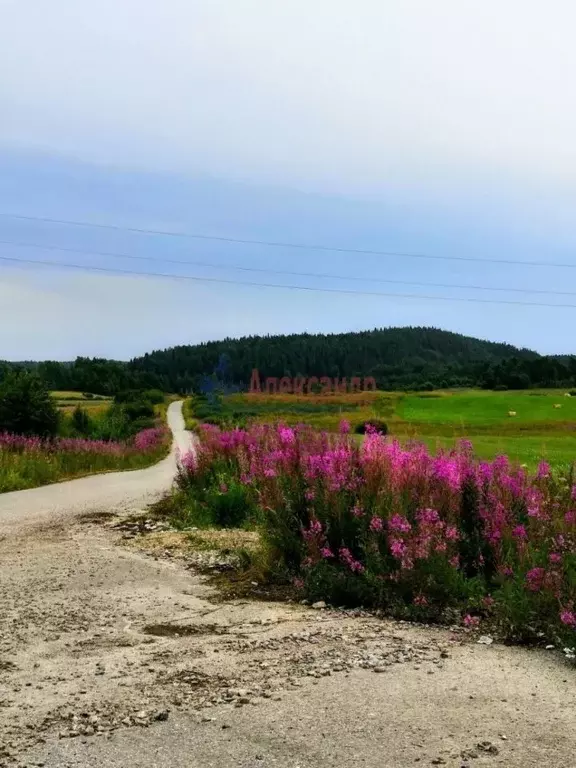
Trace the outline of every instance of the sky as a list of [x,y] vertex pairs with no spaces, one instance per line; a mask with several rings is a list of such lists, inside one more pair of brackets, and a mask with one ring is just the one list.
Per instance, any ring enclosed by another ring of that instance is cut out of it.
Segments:
[[[0,359],[71,359],[82,354],[128,359],[156,348],[246,334],[357,330],[396,325],[429,325],[551,353],[575,353],[576,283],[576,100],[573,95],[575,6],[568,0],[433,0],[279,1],[247,0],[107,0],[80,4],[73,0],[0,0]],[[130,228],[385,252],[374,254],[270,246],[128,232]],[[116,230],[37,221],[34,217],[114,225]],[[544,266],[497,262],[540,261]]]

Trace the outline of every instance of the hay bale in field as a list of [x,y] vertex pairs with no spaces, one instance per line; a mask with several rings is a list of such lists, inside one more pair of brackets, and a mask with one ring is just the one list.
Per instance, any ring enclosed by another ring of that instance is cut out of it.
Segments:
[[517,412],[515,411],[509,411],[508,414],[509,417],[513,417],[517,415]]
[[564,393],[564,397],[570,397],[572,396],[571,393],[567,392],[568,393]]
[[561,404],[555,404],[552,406],[556,409],[558,409],[562,407]]

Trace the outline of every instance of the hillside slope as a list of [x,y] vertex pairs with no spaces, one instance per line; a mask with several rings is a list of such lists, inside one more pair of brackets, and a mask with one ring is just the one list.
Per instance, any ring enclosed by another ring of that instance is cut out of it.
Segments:
[[219,377],[231,383],[247,386],[253,368],[258,368],[263,376],[327,375],[332,376],[374,375],[381,388],[421,387],[428,384],[436,386],[459,386],[477,384],[479,366],[495,365],[512,357],[524,362],[540,358],[537,353],[507,344],[485,341],[438,329],[405,327],[336,334],[298,334],[278,336],[255,336],[182,346],[153,352],[130,362],[130,369],[142,375],[150,375],[166,389],[186,390],[195,386],[199,377],[219,369]]

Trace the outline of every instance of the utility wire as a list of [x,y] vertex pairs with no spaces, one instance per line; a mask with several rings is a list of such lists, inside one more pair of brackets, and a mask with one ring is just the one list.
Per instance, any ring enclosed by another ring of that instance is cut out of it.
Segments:
[[0,240],[0,244],[20,248],[41,249],[69,253],[75,253],[85,255],[154,262],[220,269],[229,269],[241,271],[293,276],[363,282],[431,287],[466,290],[490,291],[567,296],[576,296],[576,292],[538,289],[529,289],[510,287],[494,287],[479,285],[467,285],[444,283],[409,281],[369,277],[348,276],[325,273],[303,272],[279,270],[270,268],[260,268],[241,265],[228,265],[199,261],[193,261],[106,251],[98,251],[35,243],[5,240]]
[[576,304],[558,304],[504,300],[495,300],[466,297],[452,297],[428,295],[349,290],[345,289],[323,288],[317,287],[241,281],[229,279],[151,272],[143,272],[107,267],[102,267],[42,260],[22,259],[14,257],[0,256],[0,260],[15,263],[42,265],[60,268],[67,268],[105,273],[144,277],[155,277],[179,280],[272,288],[327,293],[413,299],[473,303],[558,308],[576,308]]
[[0,212],[0,217],[13,219],[71,226],[128,232],[149,235],[203,240],[281,248],[286,248],[363,255],[376,255],[437,260],[515,265],[520,266],[535,266],[551,268],[576,268],[576,263],[559,263],[535,261],[471,257],[461,256],[435,255],[431,254],[336,247],[321,245],[225,237],[194,233],[147,229],[82,221],[50,218]]

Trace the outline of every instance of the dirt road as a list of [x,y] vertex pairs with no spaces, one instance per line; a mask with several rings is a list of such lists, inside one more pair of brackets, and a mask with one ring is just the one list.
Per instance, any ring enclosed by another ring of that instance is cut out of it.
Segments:
[[[117,768],[250,768],[391,767],[421,765],[572,768],[576,751],[576,672],[558,653],[480,645],[463,632],[418,627],[361,615],[285,604],[221,600],[202,578],[176,557],[146,554],[98,515],[88,514],[91,507],[123,512],[144,501],[144,489],[128,483],[125,497],[117,484],[103,478],[108,500],[73,491],[69,505],[52,518],[57,501],[51,488],[44,489],[51,501],[9,501],[9,515],[0,501],[0,765]],[[169,475],[157,468],[144,472],[152,496],[160,492]],[[21,498],[42,499],[35,493],[25,492]]]
[[167,414],[168,424],[172,431],[174,440],[170,455],[156,465],[143,470],[107,473],[23,491],[0,494],[0,535],[12,527],[17,528],[22,524],[49,522],[74,516],[87,510],[118,508],[141,508],[157,499],[170,488],[175,475],[177,454],[189,451],[192,445],[190,435],[185,429],[182,413],[182,401],[170,403]]

